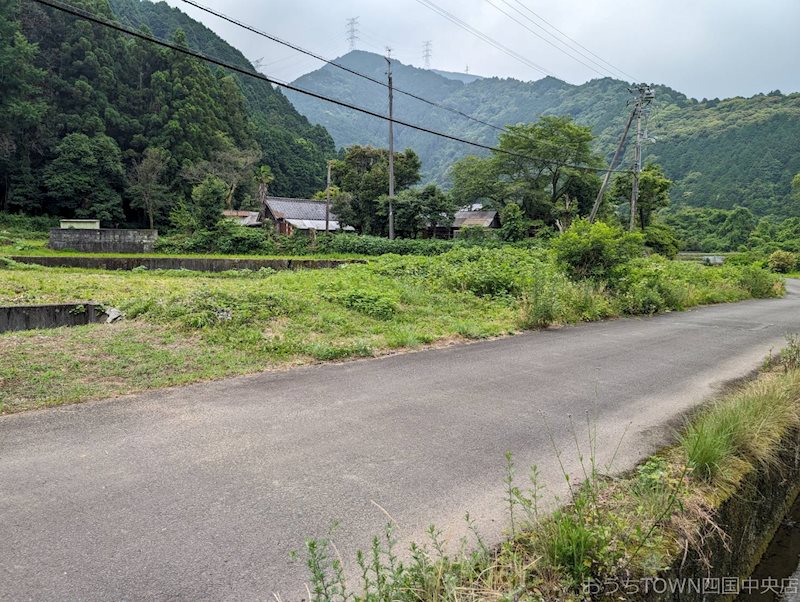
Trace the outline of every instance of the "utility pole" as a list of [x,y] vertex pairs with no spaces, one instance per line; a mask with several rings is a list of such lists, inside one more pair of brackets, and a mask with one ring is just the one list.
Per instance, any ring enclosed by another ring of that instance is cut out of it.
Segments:
[[326,196],[325,219],[325,232],[328,233],[329,232],[330,210],[330,206],[331,200],[330,196],[331,180],[331,168],[332,162],[329,160],[327,163],[327,179]]
[[641,170],[641,148],[643,137],[641,126],[641,119],[644,112],[644,107],[650,104],[654,99],[654,92],[647,84],[640,84],[636,87],[628,90],[632,93],[637,94],[632,111],[627,122],[611,163],[598,193],[589,218],[590,224],[595,220],[610,180],[611,175],[622,153],[633,120],[637,119],[637,133],[634,157],[633,180],[633,186],[631,198],[631,213],[629,228],[633,230],[635,223],[635,214],[639,191],[639,174]]
[[428,40],[423,43],[423,53],[424,65],[426,69],[430,69],[431,64],[432,50],[432,41]]
[[630,206],[630,217],[629,228],[632,232],[635,226],[637,205],[639,196],[639,187],[640,175],[642,168],[642,145],[643,141],[642,118],[646,108],[654,99],[654,92],[647,84],[640,84],[636,90],[639,94],[634,111],[636,112],[637,128],[636,144],[635,148],[633,172],[633,182]]
[[394,239],[394,219],[393,202],[395,191],[394,160],[394,144],[393,121],[393,88],[392,65],[390,55],[391,49],[387,47],[387,55],[386,59],[387,63],[388,91],[388,113],[389,135],[389,235],[389,239]]
[[642,107],[641,102],[637,102],[636,109],[637,130],[633,170],[633,181],[630,205],[630,213],[629,230],[633,231],[635,227],[637,205],[639,193],[639,177],[641,169],[641,152],[642,136],[641,123]]
[[347,24],[346,28],[347,34],[347,38],[349,45],[350,51],[355,50],[356,46],[356,42],[358,39],[358,25],[359,17],[347,18]]
[[626,139],[631,125],[636,113],[636,108],[631,113],[625,127],[611,163],[602,183],[590,214],[589,221],[591,224],[595,221],[612,173],[619,159],[625,144]]

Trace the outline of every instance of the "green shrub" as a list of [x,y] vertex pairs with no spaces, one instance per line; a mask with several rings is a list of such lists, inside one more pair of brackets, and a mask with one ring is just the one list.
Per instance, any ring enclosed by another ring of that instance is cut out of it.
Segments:
[[15,214],[0,212],[0,230],[4,236],[9,235],[16,237],[35,239],[40,239],[47,238],[50,228],[59,227],[59,219],[54,217],[46,216],[30,216],[22,214]]
[[331,297],[331,299],[347,308],[351,309],[372,317],[382,319],[388,319],[392,317],[398,309],[397,302],[392,298],[386,294],[377,290],[363,289],[355,289],[339,293]]
[[783,292],[782,280],[766,270],[753,265],[742,267],[738,277],[739,284],[754,298],[764,298],[780,296]]
[[620,228],[600,222],[592,224],[585,220],[576,220],[565,232],[551,242],[558,259],[565,267],[574,279],[586,278],[603,279],[607,277],[612,269],[632,259],[642,256],[644,248],[643,234],[625,232]]
[[510,247],[498,248],[466,247],[455,249],[435,259],[431,266],[430,275],[452,290],[469,291],[479,296],[512,296],[520,294],[528,284],[549,260],[546,252],[527,251]]
[[529,221],[526,217],[521,207],[515,203],[508,203],[501,209],[500,214],[501,225],[500,232],[500,237],[504,240],[510,242],[520,241],[527,237],[529,226]]
[[644,232],[645,240],[645,245],[654,252],[667,258],[672,259],[677,255],[681,247],[681,243],[677,236],[676,231],[670,226],[663,224],[654,224],[647,227]]
[[786,273],[791,272],[798,266],[798,260],[796,254],[786,251],[781,251],[779,250],[774,252],[769,256],[768,261],[769,268],[774,272],[781,273]]

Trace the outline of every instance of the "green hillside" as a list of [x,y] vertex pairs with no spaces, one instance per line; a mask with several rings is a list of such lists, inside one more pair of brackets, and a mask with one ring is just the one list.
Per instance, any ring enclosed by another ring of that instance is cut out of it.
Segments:
[[[287,196],[307,196],[323,187],[326,162],[335,152],[333,141],[323,127],[312,125],[294,109],[285,96],[264,82],[237,76],[181,54],[30,2],[7,0],[0,2],[0,211],[98,218],[106,225],[141,225],[149,221],[160,227],[169,226],[171,212],[192,196],[193,189],[207,173],[216,176],[230,206],[252,203],[255,172],[274,175],[270,191]],[[133,0],[74,0],[71,4],[104,18],[147,29],[159,37],[206,52],[247,69],[254,69],[243,55],[203,26],[167,4]]]
[[[235,75],[246,101],[256,128],[256,138],[264,153],[263,158],[276,175],[272,191],[279,195],[305,197],[324,187],[325,162],[334,149],[331,137],[323,127],[311,125],[307,119],[298,113],[281,91],[264,82],[243,76]],[[146,26],[157,38],[168,39],[177,28],[185,32],[189,47],[245,69],[256,70],[240,51],[223,40],[206,26],[164,2],[151,2],[147,0],[108,0],[119,21],[134,27]]]
[[[778,92],[746,98],[697,101],[667,87],[655,85],[656,99],[650,119],[648,135],[657,141],[645,146],[645,160],[659,161],[676,184],[671,195],[676,203],[722,208],[744,205],[760,215],[800,215],[800,203],[790,201],[791,179],[800,169],[800,94],[783,95]],[[467,83],[394,62],[395,86],[500,126],[533,121],[541,115],[570,115],[579,123],[591,126],[600,151],[610,157],[628,114],[628,83],[608,78],[594,80],[577,86],[550,77],[533,82],[496,78],[483,78]],[[295,93],[286,94],[298,110],[313,122],[325,126],[339,146],[356,143],[386,145],[386,123]],[[296,85],[381,112],[386,112],[386,88],[327,65],[296,80]],[[397,93],[395,117],[480,142],[496,143],[498,131]],[[425,179],[447,183],[447,170],[454,160],[476,151],[464,145],[401,127],[397,128],[397,146],[413,148],[421,156]],[[342,64],[380,79],[385,78],[385,59],[377,55],[357,50],[337,60]]]

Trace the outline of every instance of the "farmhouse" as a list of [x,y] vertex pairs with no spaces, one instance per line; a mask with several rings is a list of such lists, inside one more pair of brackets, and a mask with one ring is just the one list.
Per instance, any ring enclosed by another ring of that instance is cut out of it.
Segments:
[[[277,197],[267,197],[262,212],[262,218],[264,222],[268,221],[274,224],[277,231],[282,234],[290,235],[296,231],[326,231],[326,201]],[[353,228],[348,226],[342,227],[334,213],[329,213],[328,220],[328,231],[335,231],[343,230],[352,232]]]
[[262,225],[259,211],[237,210],[223,210],[223,216],[234,221],[243,226],[254,227],[258,227]]
[[431,232],[435,238],[452,238],[457,237],[460,230],[466,227],[478,227],[490,229],[500,228],[500,222],[498,212],[493,210],[479,210],[471,208],[466,208],[456,212],[452,223],[436,225]]

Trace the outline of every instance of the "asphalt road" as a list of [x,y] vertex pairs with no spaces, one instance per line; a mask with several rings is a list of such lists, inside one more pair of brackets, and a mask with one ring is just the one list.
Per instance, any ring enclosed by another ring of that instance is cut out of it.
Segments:
[[787,333],[800,331],[800,283],[792,281],[787,298],[709,307],[645,319],[626,319],[525,334],[512,338],[335,365],[320,365],[0,418],[0,600],[266,600],[278,591],[284,600],[298,600],[305,590],[303,565],[290,560],[289,552],[302,548],[305,537],[324,535],[335,520],[341,522],[335,541],[347,560],[388,520],[378,504],[396,520],[403,541],[420,538],[433,521],[453,540],[464,533],[462,516],[468,510],[490,540],[500,537],[506,521],[502,501],[503,453],[512,450],[523,474],[530,463],[537,463],[553,494],[563,489],[554,447],[561,449],[569,470],[578,469],[569,415],[581,441],[586,441],[586,413],[591,414],[598,441],[598,462],[608,462],[619,443],[614,469],[623,470],[663,441],[682,414],[720,385],[755,368],[770,349],[779,349]]

